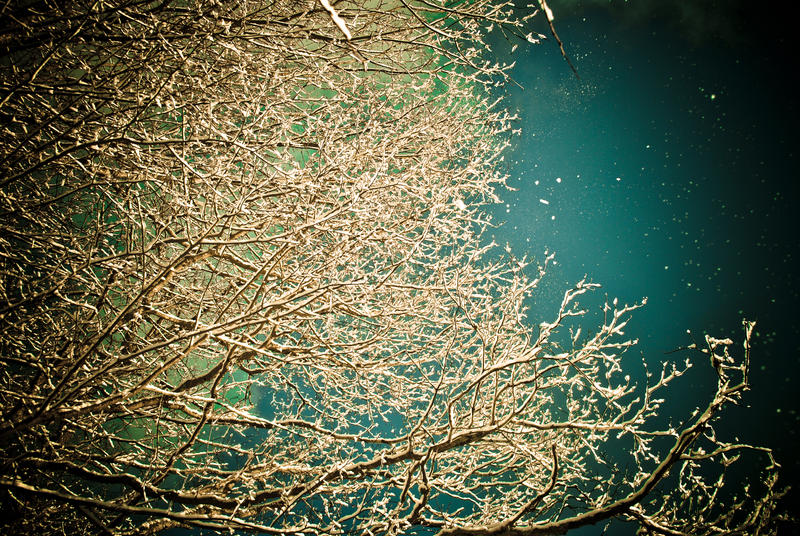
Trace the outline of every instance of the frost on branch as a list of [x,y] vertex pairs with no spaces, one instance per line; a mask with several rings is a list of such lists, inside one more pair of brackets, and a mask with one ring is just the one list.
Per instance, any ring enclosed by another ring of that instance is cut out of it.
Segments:
[[[614,518],[627,519],[652,532],[707,534],[773,530],[780,493],[769,451],[718,439],[712,425],[726,405],[738,402],[747,384],[749,345],[742,356],[725,340],[706,340],[720,382],[708,407],[680,426],[666,426],[659,417],[673,381],[689,367],[667,364],[643,386],[634,384],[627,322],[639,305],[605,304],[594,323],[593,283],[584,280],[566,292],[558,309],[535,319],[527,308],[552,256],[539,265],[485,242],[482,234],[492,223],[481,209],[506,181],[499,166],[514,122],[486,90],[504,79],[507,67],[488,61],[481,35],[492,29],[522,40],[529,30],[508,3],[369,2],[111,2],[5,5],[0,68],[0,278],[0,493],[6,534],[148,534],[183,528],[279,535],[515,532],[547,535]],[[704,468],[728,468],[741,453],[766,459],[765,486],[728,501]],[[627,473],[614,465],[623,444]]]

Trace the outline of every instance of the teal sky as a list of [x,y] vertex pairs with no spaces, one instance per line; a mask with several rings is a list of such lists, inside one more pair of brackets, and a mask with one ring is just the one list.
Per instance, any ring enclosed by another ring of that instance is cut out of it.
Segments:
[[[741,318],[746,317],[759,323],[753,354],[752,390],[747,399],[751,406],[729,414],[723,429],[733,435],[776,448],[785,468],[787,483],[800,483],[800,467],[796,459],[800,413],[797,391],[800,378],[800,323],[797,318],[800,248],[798,237],[797,85],[791,73],[798,67],[787,51],[789,15],[776,11],[756,13],[744,2],[607,2],[551,2],[557,30],[582,78],[575,78],[552,40],[538,46],[520,45],[512,57],[500,46],[500,58],[517,60],[513,76],[524,89],[509,85],[505,88],[510,107],[519,111],[523,132],[506,158],[513,188],[493,213],[506,224],[494,233],[500,243],[510,242],[515,253],[542,259],[544,250],[555,251],[558,264],[551,271],[532,312],[546,311],[568,286],[584,276],[603,285],[603,292],[629,303],[648,296],[648,306],[637,314],[628,335],[642,339],[640,348],[651,364],[670,358],[663,353],[691,342],[687,328],[700,343],[704,333],[741,339]],[[674,386],[671,410],[677,417],[707,399],[715,377],[698,356],[692,377]]]

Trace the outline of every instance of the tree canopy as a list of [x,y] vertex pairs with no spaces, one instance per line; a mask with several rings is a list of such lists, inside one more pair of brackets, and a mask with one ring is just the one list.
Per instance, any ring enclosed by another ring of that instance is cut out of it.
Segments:
[[[648,373],[644,385],[637,385],[622,358],[637,341],[624,337],[626,323],[639,304],[604,303],[598,315],[581,303],[598,285],[584,279],[568,290],[549,318],[529,318],[527,308],[552,256],[535,263],[492,244],[483,233],[492,224],[484,209],[505,182],[502,161],[514,121],[489,89],[505,82],[509,66],[492,61],[484,37],[489,31],[536,42],[529,20],[553,15],[544,1],[523,9],[503,0],[396,0],[344,1],[93,0],[65,3],[35,0],[4,3],[0,36],[0,364],[0,494],[8,533],[65,534],[148,534],[178,528],[277,534],[555,534],[617,518],[635,523],[644,534],[769,534],[775,532],[781,495],[770,450],[717,437],[712,426],[726,405],[738,403],[748,384],[751,322],[744,321],[743,345],[708,336],[700,349],[718,373],[717,389],[706,406],[674,427],[658,417],[671,382],[690,368],[689,360]],[[738,493],[727,491],[728,468],[743,454],[765,461],[762,481]]]

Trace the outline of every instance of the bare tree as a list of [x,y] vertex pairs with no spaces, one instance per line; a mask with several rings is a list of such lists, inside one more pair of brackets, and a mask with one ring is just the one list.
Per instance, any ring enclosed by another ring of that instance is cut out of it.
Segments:
[[[561,307],[539,324],[526,318],[526,307],[552,256],[535,270],[482,237],[490,222],[481,209],[505,181],[500,164],[513,122],[486,89],[503,81],[507,67],[487,61],[483,36],[491,30],[524,39],[530,17],[503,0],[456,2],[420,0],[329,1],[101,0],[67,2],[11,0],[1,7],[0,112],[0,257],[3,263],[0,308],[0,487],[7,534],[149,534],[180,526],[272,534],[395,534],[412,531],[445,534],[555,534],[616,518],[636,522],[644,534],[768,534],[774,532],[780,491],[770,450],[717,438],[712,423],[747,390],[752,323],[745,322],[743,355],[728,354],[733,341],[707,338],[702,350],[718,372],[718,385],[707,407],[674,428],[658,417],[666,387],[691,364],[667,365],[637,387],[623,367],[623,355],[634,343],[622,331],[636,305],[604,304],[599,317],[577,303],[597,286],[584,280],[565,293]],[[762,483],[737,496],[724,490],[728,468],[742,453],[766,460]]]

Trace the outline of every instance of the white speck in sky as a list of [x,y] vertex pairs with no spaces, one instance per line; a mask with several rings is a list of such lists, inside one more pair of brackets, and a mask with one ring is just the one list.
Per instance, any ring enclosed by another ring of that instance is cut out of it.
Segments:
[[616,177],[616,181],[619,181],[617,182],[621,181],[621,177]]
[[551,220],[555,220],[555,215],[551,215]]
[[557,183],[561,183],[562,179],[561,177],[557,177],[556,180]]
[[540,183],[540,181],[539,180],[535,180],[534,183],[534,184],[538,186]]
[[540,203],[547,205],[549,205],[549,201],[545,199],[539,199]]

